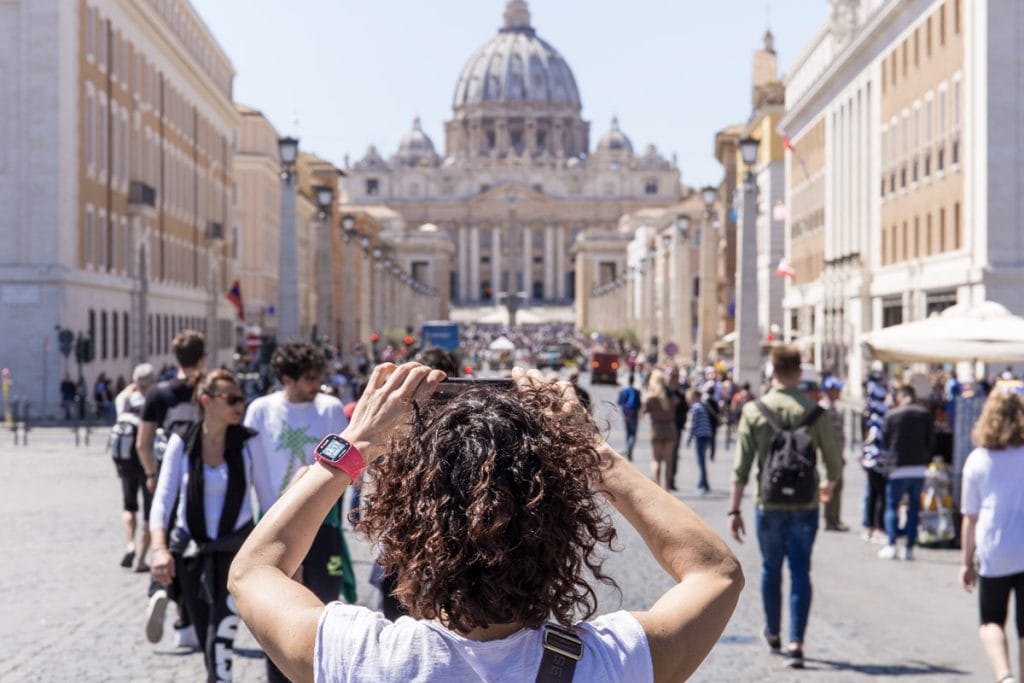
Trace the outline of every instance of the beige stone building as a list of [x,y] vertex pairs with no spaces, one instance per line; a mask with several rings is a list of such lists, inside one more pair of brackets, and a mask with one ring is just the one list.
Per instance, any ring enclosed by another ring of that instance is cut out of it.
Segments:
[[[639,154],[615,120],[593,149],[590,144],[590,123],[583,119],[581,99],[571,69],[557,50],[537,35],[524,0],[508,0],[500,31],[471,56],[456,83],[452,117],[445,125],[444,148],[439,152],[416,120],[395,154],[386,159],[373,147],[359,160],[345,168],[347,197],[354,206],[384,205],[401,216],[407,233],[425,224],[435,225],[454,248],[447,290],[454,304],[497,304],[506,296],[521,296],[528,303],[568,305],[579,299],[580,276],[571,249],[587,230],[613,231],[623,215],[644,207],[673,205],[680,199],[679,170],[652,146]],[[590,282],[597,274],[587,274],[583,281]]]
[[231,360],[233,310],[224,298],[232,278],[230,233],[233,151],[239,118],[232,101],[233,66],[186,0],[16,0],[0,3],[0,122],[0,210],[6,218],[0,225],[0,316],[10,323],[16,320],[18,332],[0,337],[0,364],[14,369],[15,392],[34,403],[38,412],[52,412],[61,373],[68,368],[55,343],[55,326],[92,338],[96,360],[85,368],[88,383],[102,371],[112,378],[130,375],[133,364],[145,358],[158,366],[172,361],[168,342],[177,331],[190,326],[207,332],[211,363]]
[[782,123],[793,139],[793,152],[787,155],[787,249],[798,275],[786,293],[787,334],[812,338],[814,361],[860,383],[865,358],[857,341],[862,332],[919,319],[954,304],[993,300],[1024,314],[1020,292],[1024,282],[1024,250],[1019,239],[1019,204],[1024,182],[1016,157],[1017,142],[1024,131],[1024,114],[1017,74],[1024,65],[1019,3],[1002,0],[939,0],[911,3],[890,0],[834,1],[832,14],[792,68],[786,82],[787,112]]

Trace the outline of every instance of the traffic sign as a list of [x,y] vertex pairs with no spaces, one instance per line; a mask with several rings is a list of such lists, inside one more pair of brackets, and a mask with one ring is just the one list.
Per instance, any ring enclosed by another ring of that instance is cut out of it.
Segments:
[[58,343],[60,351],[64,357],[68,357],[72,352],[74,341],[74,333],[69,329],[60,329],[58,336]]
[[255,351],[259,350],[262,344],[262,338],[258,335],[250,335],[245,336],[245,348],[250,351]]
[[664,353],[671,358],[672,357],[676,356],[679,350],[678,345],[674,342],[669,341],[664,347]]

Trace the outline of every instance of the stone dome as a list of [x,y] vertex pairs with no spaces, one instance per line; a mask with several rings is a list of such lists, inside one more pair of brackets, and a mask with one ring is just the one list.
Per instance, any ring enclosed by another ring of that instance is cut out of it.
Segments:
[[432,163],[437,157],[433,143],[429,137],[423,132],[420,118],[418,116],[414,118],[412,130],[405,134],[400,142],[397,157],[400,162],[410,165],[418,165],[422,163]]
[[498,34],[474,53],[465,66],[457,83],[453,104],[456,110],[466,106],[495,102],[500,103],[523,102],[560,104],[579,112],[581,102],[575,79],[568,65],[555,48],[537,36],[530,23],[529,8],[524,0],[509,0],[504,15],[504,23]]
[[597,153],[608,152],[621,152],[633,154],[633,147],[629,137],[620,130],[617,117],[613,117],[609,131],[602,136],[599,141],[597,147]]

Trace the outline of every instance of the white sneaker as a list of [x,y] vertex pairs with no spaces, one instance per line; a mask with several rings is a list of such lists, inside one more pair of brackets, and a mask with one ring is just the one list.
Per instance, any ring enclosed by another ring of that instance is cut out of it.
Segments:
[[182,648],[199,649],[200,645],[193,624],[182,628],[175,629],[175,647]]
[[913,551],[912,547],[905,547],[901,555],[901,559],[905,561],[913,561]]
[[896,546],[892,545],[886,545],[879,551],[877,555],[879,559],[888,560],[892,560],[897,558]]
[[158,643],[162,639],[165,615],[168,598],[167,592],[161,588],[155,592],[149,599],[146,618],[146,628],[145,626],[147,640],[152,643]]

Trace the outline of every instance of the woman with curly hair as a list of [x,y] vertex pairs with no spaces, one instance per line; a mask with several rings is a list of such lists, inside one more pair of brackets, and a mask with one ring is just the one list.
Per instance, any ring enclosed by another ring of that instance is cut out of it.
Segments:
[[980,622],[979,637],[999,682],[1013,681],[1005,631],[1010,594],[1015,593],[1019,662],[1024,676],[1024,399],[1015,393],[995,392],[988,398],[972,434],[976,448],[968,457],[963,468],[962,511],[962,550],[961,585],[969,592],[977,583],[979,590]]
[[[328,435],[317,449],[319,459],[282,497],[256,528],[231,566],[230,587],[243,618],[264,649],[293,681],[682,681],[694,672],[720,636],[738,600],[743,581],[739,563],[722,540],[689,509],[634,468],[603,440],[567,382],[548,382],[537,372],[514,371],[515,389],[473,388],[446,400],[431,398],[445,374],[413,362],[397,367],[387,362],[375,370],[349,425],[340,436]],[[397,573],[395,593],[411,616],[393,623],[367,608],[334,602],[326,606],[290,577],[299,565],[326,510],[366,466],[374,490],[366,494],[360,527],[382,546],[384,571]],[[595,618],[598,599],[587,578],[609,583],[600,554],[616,537],[603,497],[635,528],[676,584],[646,611],[609,613]]]

